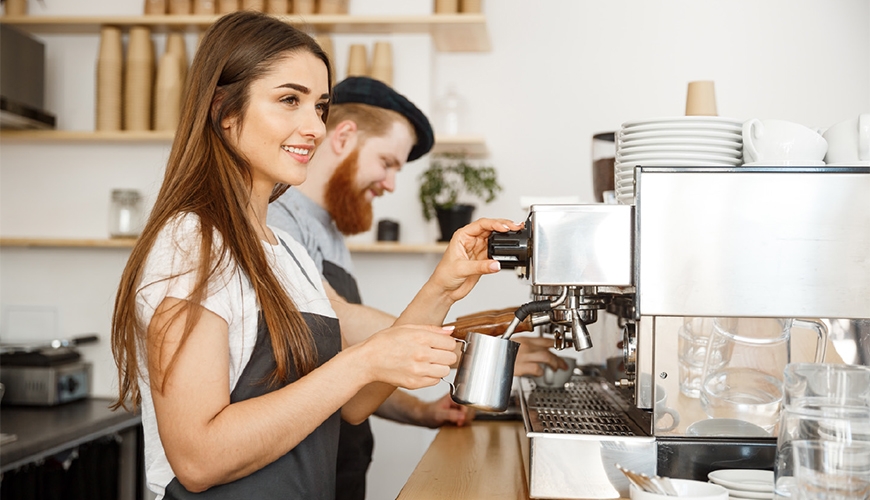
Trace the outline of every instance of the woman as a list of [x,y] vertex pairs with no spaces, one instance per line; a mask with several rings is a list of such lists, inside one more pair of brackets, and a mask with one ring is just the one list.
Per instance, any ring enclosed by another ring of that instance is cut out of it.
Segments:
[[191,67],[184,106],[163,183],[150,217],[122,276],[113,317],[113,351],[119,370],[119,405],[141,404],[146,444],[146,467],[150,489],[167,498],[333,498],[339,415],[351,422],[362,422],[398,386],[413,389],[436,384],[456,360],[450,330],[440,326],[451,304],[468,294],[480,275],[498,271],[498,262],[486,259],[486,241],[491,231],[517,230],[522,226],[503,220],[479,220],[457,233],[430,279],[392,327],[343,350],[339,326],[313,262],[290,236],[265,224],[268,202],[305,179],[308,161],[325,134],[331,78],[327,56],[310,37],[284,23],[261,14],[241,11],[221,18],[207,32]]

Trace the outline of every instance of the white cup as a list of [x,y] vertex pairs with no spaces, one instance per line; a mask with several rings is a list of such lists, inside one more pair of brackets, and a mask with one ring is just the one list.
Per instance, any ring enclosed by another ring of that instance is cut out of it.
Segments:
[[567,369],[554,370],[548,365],[542,365],[545,373],[541,376],[531,378],[533,379],[538,387],[561,387],[568,382],[573,374],[576,363],[576,358],[572,357],[562,356],[561,359],[568,365]]
[[742,128],[743,146],[743,154],[745,163],[760,163],[799,162],[803,161],[814,162],[821,162],[825,157],[828,147],[826,139],[813,130],[800,124],[783,120],[762,120],[755,118],[744,123]]
[[[654,412],[654,416],[656,421],[655,432],[667,432],[673,430],[679,425],[680,419],[679,413],[674,409],[667,407],[667,394],[665,388],[656,383],[656,399]],[[668,425],[664,425],[668,420],[664,417],[669,414],[671,423]]]
[[843,121],[829,127],[823,134],[828,146],[825,162],[831,164],[846,164],[870,160],[870,113],[864,113],[855,118]]

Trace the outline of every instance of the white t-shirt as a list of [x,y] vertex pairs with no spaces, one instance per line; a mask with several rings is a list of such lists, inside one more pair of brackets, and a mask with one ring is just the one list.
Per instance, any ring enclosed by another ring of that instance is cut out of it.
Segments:
[[[136,298],[137,313],[144,329],[149,325],[157,307],[167,297],[186,300],[195,285],[200,243],[200,221],[197,215],[188,213],[175,217],[160,232],[147,258]],[[228,324],[230,391],[234,389],[250,357],[256,343],[258,322],[258,302],[249,278],[240,271],[232,258],[227,257],[209,284],[203,307],[223,318]],[[320,274],[304,248],[290,236],[279,229],[270,227],[276,236],[286,244],[293,254],[289,253],[280,242],[275,246],[263,241],[265,253],[272,269],[300,311],[336,318],[324,290]],[[145,443],[145,460],[147,481],[150,489],[162,498],[166,486],[175,476],[168,462],[158,433],[157,422],[148,378],[147,359],[144,346],[140,346],[139,352],[141,406]],[[221,235],[214,233],[215,247],[221,243]],[[299,264],[294,261],[294,254]]]

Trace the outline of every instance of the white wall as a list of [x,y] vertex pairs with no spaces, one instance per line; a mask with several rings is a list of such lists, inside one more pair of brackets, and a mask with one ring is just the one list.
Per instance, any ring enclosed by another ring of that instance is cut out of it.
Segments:
[[[593,133],[616,130],[626,120],[683,114],[687,81],[714,79],[720,115],[743,119],[755,117],[789,119],[811,127],[824,127],[870,110],[870,3],[866,0],[659,0],[592,1],[588,0],[490,0],[484,4],[493,51],[482,53],[436,53],[427,35],[335,35],[338,73],[342,77],[348,43],[392,40],[396,67],[395,87],[431,114],[438,99],[453,83],[469,104],[468,130],[484,135],[490,152],[488,160],[497,167],[505,190],[496,202],[478,209],[477,216],[501,216],[523,220],[519,196],[577,196],[592,202],[590,147]],[[137,188],[153,200],[169,150],[166,144],[0,143],[0,234],[4,236],[106,238],[110,189]],[[7,325],[10,312],[33,306],[57,310],[57,330],[28,332],[30,339],[98,332],[102,342],[82,349],[95,366],[95,395],[112,396],[117,385],[108,342],[110,312],[118,277],[128,253],[125,249],[0,249],[0,324]],[[97,38],[92,35],[47,35],[47,107],[57,115],[61,129],[93,129],[93,80]],[[435,255],[357,255],[355,259],[363,297],[369,304],[397,314],[438,262]],[[370,478],[370,499],[394,498],[435,433],[376,420],[376,455]],[[434,223],[423,222],[416,196],[416,178],[427,159],[408,166],[399,176],[399,191],[376,202],[376,219],[389,217],[400,221],[403,242],[433,242],[438,236]],[[527,289],[508,272],[484,279],[466,300],[455,306],[449,319],[463,313],[518,304],[527,299]],[[140,0],[81,0],[77,2],[29,2],[33,15],[136,14],[142,10]],[[352,0],[351,13],[429,13],[429,0]],[[445,383],[423,392],[427,400],[444,394]],[[21,333],[1,330],[3,341]],[[187,48],[192,51],[196,35],[189,35]],[[354,239],[373,240],[371,233]],[[163,39],[155,36],[160,54]]]

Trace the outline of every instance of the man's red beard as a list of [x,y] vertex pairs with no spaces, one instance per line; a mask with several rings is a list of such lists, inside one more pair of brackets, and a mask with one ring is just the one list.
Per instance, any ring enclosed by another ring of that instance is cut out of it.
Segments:
[[373,210],[371,202],[366,199],[366,190],[361,190],[355,185],[358,168],[358,162],[359,150],[357,149],[339,164],[326,186],[325,199],[326,209],[332,217],[338,229],[345,235],[353,235],[369,230],[373,221]]

